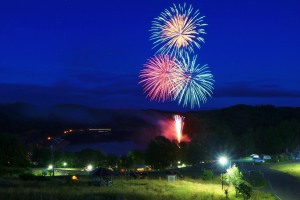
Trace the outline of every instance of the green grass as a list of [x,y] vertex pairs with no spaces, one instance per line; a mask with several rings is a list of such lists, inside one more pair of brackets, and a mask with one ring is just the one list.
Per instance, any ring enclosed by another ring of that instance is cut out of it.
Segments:
[[260,175],[256,175],[258,176],[252,174],[251,176],[250,176],[246,174],[244,174],[243,179],[249,183],[251,184],[251,186],[257,189],[260,188],[268,188],[269,186],[269,184],[267,180]]
[[296,163],[290,164],[292,163],[289,163],[285,164],[281,164],[274,166],[269,167],[272,169],[286,173],[296,177],[299,179],[300,179],[300,163]]
[[[49,178],[48,181],[22,181],[15,179],[0,179],[0,195],[2,199],[43,200],[63,199],[70,200],[100,200],[104,199],[115,200],[153,200],[168,200],[166,199],[179,200],[183,199],[190,200],[203,200],[226,199],[224,193],[221,188],[221,182],[218,176],[212,181],[204,181],[200,179],[191,179],[187,178],[173,182],[167,182],[166,178],[156,179],[143,179],[139,180],[121,179],[114,179],[113,185],[110,187],[91,186],[89,177],[82,176],[79,181],[70,181],[70,179],[65,179],[54,177]],[[277,199],[270,193],[254,190],[251,199],[257,200],[264,199]],[[234,188],[229,188],[229,199],[243,199],[241,195],[236,198]]]

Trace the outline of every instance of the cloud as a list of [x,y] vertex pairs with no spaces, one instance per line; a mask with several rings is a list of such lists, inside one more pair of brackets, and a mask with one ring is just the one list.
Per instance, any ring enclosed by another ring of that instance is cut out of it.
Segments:
[[253,82],[248,82],[244,81],[240,82],[231,82],[217,88],[216,89],[213,96],[216,97],[249,97],[266,98],[281,97],[292,98],[296,98],[300,97],[300,91],[281,88],[280,85],[276,84],[269,80],[259,80],[261,81]]
[[[43,105],[56,104],[80,104],[95,107],[117,109],[122,108],[145,109],[149,108],[167,110],[191,110],[188,108],[184,108],[175,101],[171,102],[158,103],[147,99],[142,89],[141,85],[138,85],[138,77],[133,74],[125,74],[121,75],[107,74],[103,76],[96,74],[91,78],[99,81],[95,84],[89,84],[89,77],[93,74],[86,73],[86,81],[76,81],[72,80],[66,81],[62,81],[52,85],[18,84],[4,83],[0,83],[1,103],[9,103],[19,101]],[[263,104],[267,103],[271,104],[288,106],[294,102],[293,105],[299,105],[293,101],[300,97],[300,91],[282,88],[272,80],[262,80],[258,81],[248,81],[230,82],[216,86],[212,98],[209,98],[207,102],[202,104],[201,109],[209,109],[220,106],[221,103],[225,107],[229,105],[242,103],[249,104]]]
[[5,103],[9,102],[22,101],[41,104],[54,104],[67,103],[80,104],[101,107],[122,107],[123,104],[126,107],[134,107],[138,102],[143,100],[142,90],[138,88],[137,83],[133,77],[126,76],[124,77],[120,76],[105,80],[96,85],[91,86],[80,83],[65,82],[60,82],[54,85],[46,86],[30,84],[22,84],[0,83],[0,89],[1,97],[0,102]]
[[99,91],[98,89],[99,88],[100,90],[101,92],[105,92],[105,94],[116,94],[135,95],[142,92],[141,88],[138,84],[138,80],[137,76],[132,75],[128,75],[124,74],[125,75],[107,75],[106,77],[99,81],[98,86],[98,88],[97,88],[94,88]]

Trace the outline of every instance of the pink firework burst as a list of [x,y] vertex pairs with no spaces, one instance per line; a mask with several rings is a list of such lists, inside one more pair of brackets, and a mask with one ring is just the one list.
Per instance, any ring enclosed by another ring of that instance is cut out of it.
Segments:
[[176,91],[178,87],[177,84],[181,81],[179,81],[183,75],[183,71],[179,66],[176,58],[172,57],[168,55],[157,55],[152,58],[148,59],[148,63],[144,64],[144,68],[140,72],[140,78],[142,79],[139,83],[143,84],[144,93],[147,93],[147,97],[149,97],[151,101],[155,100],[159,102],[161,101],[163,102],[167,100],[172,100]]

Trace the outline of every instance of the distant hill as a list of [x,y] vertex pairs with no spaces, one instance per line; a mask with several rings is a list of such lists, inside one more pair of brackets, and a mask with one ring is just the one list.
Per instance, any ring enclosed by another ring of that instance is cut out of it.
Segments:
[[[63,131],[70,129],[101,128],[111,128],[111,134],[105,136],[77,135],[75,134],[64,137],[74,143],[118,141],[133,141],[142,145],[146,146],[148,142],[156,136],[161,135],[165,128],[161,125],[164,120],[172,121],[173,114],[179,114],[168,111],[156,110],[116,110],[92,108],[80,105],[69,104],[48,106],[39,106],[20,102],[12,104],[0,104],[0,132],[15,134],[19,136],[27,143],[44,138],[48,135],[59,136],[63,136]],[[264,151],[269,150],[263,147],[263,142],[268,142],[268,138],[264,138],[267,131],[279,132],[280,137],[285,135],[285,131],[280,131],[284,126],[290,127],[293,140],[290,148],[294,148],[300,141],[300,127],[297,131],[300,119],[300,107],[275,107],[271,105],[252,106],[244,105],[237,105],[231,107],[215,110],[198,111],[179,113],[185,116],[185,123],[183,133],[187,135],[193,140],[222,149],[229,146],[235,151],[240,150],[245,142],[251,142],[248,138],[252,137],[252,143],[258,151]],[[280,148],[284,149],[286,145],[287,141],[283,141],[285,142]],[[271,132],[267,137],[272,138]]]
[[45,138],[49,135],[54,136],[62,136],[64,131],[72,129],[76,130],[94,128],[109,128],[112,130],[109,136],[90,137],[90,135],[84,135],[77,134],[70,135],[66,138],[75,143],[85,142],[114,141],[139,140],[145,128],[149,131],[153,131],[149,139],[154,137],[159,134],[155,128],[157,119],[153,118],[156,115],[160,115],[159,112],[151,110],[116,110],[92,108],[80,105],[68,104],[48,106],[39,106],[31,104],[18,102],[13,104],[0,104],[0,132],[16,134],[21,137],[27,142],[28,138],[43,137]]

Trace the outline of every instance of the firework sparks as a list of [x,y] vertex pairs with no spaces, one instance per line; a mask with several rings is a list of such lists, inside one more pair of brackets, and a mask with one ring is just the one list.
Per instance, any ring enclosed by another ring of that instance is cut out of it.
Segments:
[[178,100],[179,104],[183,103],[184,107],[190,104],[192,109],[196,105],[200,108],[200,102],[206,102],[207,96],[211,97],[213,88],[213,83],[214,81],[213,76],[210,72],[207,65],[201,66],[198,64],[196,64],[197,56],[193,56],[192,61],[186,53],[186,56],[183,56],[180,61],[182,70],[184,71],[184,75],[181,78],[177,85],[179,88],[176,89],[177,93],[174,95],[174,99]]
[[175,88],[178,88],[177,83],[178,83],[178,79],[182,79],[183,74],[182,70],[179,66],[177,60],[167,55],[158,55],[148,60],[148,62],[144,65],[144,69],[142,69],[140,73],[140,77],[142,80],[138,83],[142,83],[144,91],[151,100],[155,100],[164,102],[164,101],[169,99],[172,100],[175,93]]
[[172,116],[174,117],[175,127],[177,137],[177,141],[179,145],[180,143],[182,138],[182,134],[184,123],[184,116],[176,115]]
[[202,35],[206,33],[202,27],[207,25],[203,23],[203,17],[200,16],[199,10],[194,11],[192,6],[187,7],[186,4],[180,5],[173,4],[173,6],[161,13],[161,15],[154,20],[151,28],[152,34],[150,39],[154,41],[154,48],[158,47],[157,53],[161,54],[150,59],[149,59],[140,73],[140,77],[142,80],[138,84],[142,83],[144,92],[151,101],[155,100],[163,102],[167,100],[178,100],[178,104],[183,104],[184,107],[189,104],[193,110],[195,105],[200,107],[200,102],[206,102],[207,96],[211,96],[213,88],[213,77],[209,70],[207,65],[201,66],[196,63],[197,56],[194,56],[191,60],[188,53],[193,53],[195,47],[200,48],[200,42],[204,42]]
[[200,14],[199,9],[194,12],[191,4],[188,9],[184,3],[182,7],[179,3],[178,7],[174,4],[168,11],[167,9],[159,16],[153,20],[151,29],[152,33],[150,40],[154,40],[154,47],[161,46],[156,52],[164,54],[169,54],[172,56],[176,56],[187,50],[191,53],[194,46],[200,49],[200,42],[204,42],[204,38],[201,36],[206,33],[202,27],[208,24],[202,23],[204,16],[199,16]]

